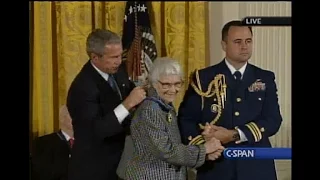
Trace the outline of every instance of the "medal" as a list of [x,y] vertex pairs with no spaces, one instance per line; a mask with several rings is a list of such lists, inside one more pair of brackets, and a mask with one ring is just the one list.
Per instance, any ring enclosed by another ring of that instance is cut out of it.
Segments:
[[168,113],[167,120],[170,124],[172,121],[172,117],[171,113]]

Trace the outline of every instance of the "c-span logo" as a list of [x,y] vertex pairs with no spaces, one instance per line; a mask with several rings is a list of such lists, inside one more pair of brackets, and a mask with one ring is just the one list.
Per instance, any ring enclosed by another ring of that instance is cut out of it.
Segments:
[[291,26],[291,17],[246,17],[242,20],[242,24],[244,25],[251,26]]
[[225,158],[230,159],[291,159],[291,154],[292,156],[291,149],[292,148],[226,148],[223,153]]

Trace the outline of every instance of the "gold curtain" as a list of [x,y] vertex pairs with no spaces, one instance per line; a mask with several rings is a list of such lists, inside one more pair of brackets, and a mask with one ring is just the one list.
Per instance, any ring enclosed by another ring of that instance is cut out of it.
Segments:
[[[94,1],[92,2],[32,2],[33,24],[32,65],[33,69],[32,90],[32,131],[34,136],[38,136],[50,133],[58,129],[58,110],[60,105],[65,104],[68,89],[70,84],[76,75],[88,59],[85,49],[85,43],[86,37],[93,28],[108,28],[122,36],[122,26],[126,2],[100,2]],[[187,81],[190,72],[197,68],[202,68],[208,65],[207,29],[207,2],[196,1],[192,2],[151,2],[149,11],[151,18],[151,22],[157,46],[158,54],[175,58],[181,63],[185,72],[185,76]],[[184,89],[174,104],[177,108],[181,101],[188,82],[186,82]]]

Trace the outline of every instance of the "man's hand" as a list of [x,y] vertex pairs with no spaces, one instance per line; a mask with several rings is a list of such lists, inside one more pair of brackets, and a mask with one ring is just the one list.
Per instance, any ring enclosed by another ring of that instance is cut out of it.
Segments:
[[222,144],[226,144],[233,141],[237,141],[237,139],[235,139],[235,135],[238,133],[237,130],[229,130],[223,127],[214,125],[208,125],[212,127],[207,127],[207,124],[205,128],[205,129],[202,134],[204,136],[205,140],[211,138],[209,137],[214,137],[221,141]]
[[143,86],[138,86],[134,88],[130,93],[128,97],[124,100],[122,104],[123,104],[126,109],[129,110],[137,105],[143,101],[146,97],[146,92]]
[[205,141],[209,141],[213,136],[214,138],[214,132],[218,129],[214,128],[217,126],[213,126],[211,125],[207,122],[205,126],[204,131],[202,133],[203,138],[204,136]]

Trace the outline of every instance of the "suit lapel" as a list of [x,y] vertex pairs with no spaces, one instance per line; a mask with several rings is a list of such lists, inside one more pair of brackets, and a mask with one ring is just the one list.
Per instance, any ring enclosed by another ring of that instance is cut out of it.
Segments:
[[65,143],[69,150],[69,152],[71,148],[70,147],[69,143],[63,134],[61,130],[60,129],[57,133],[58,137],[64,142],[65,142]]
[[125,63],[122,63],[119,67],[119,68],[116,74],[114,74],[114,78],[115,78],[121,94],[123,98],[124,99],[125,99],[132,89],[130,87],[131,85],[129,80],[128,77],[126,70]]
[[[98,84],[98,86],[101,90],[102,92],[106,92],[107,94],[111,93],[115,95],[120,101],[120,97],[118,93],[114,91],[110,85],[94,68],[89,60],[86,64],[85,66],[85,70],[90,74]],[[117,82],[118,86],[120,85]]]
[[[118,87],[119,93],[120,93],[122,97],[122,99],[125,93],[124,92],[124,88],[125,84],[123,83],[122,83],[121,79],[118,75],[119,72],[113,75],[115,80],[116,80],[116,83]],[[118,96],[118,93],[117,94]]]
[[61,131],[60,129],[57,133],[57,134],[61,140],[65,141],[66,143],[67,141],[65,137]]

